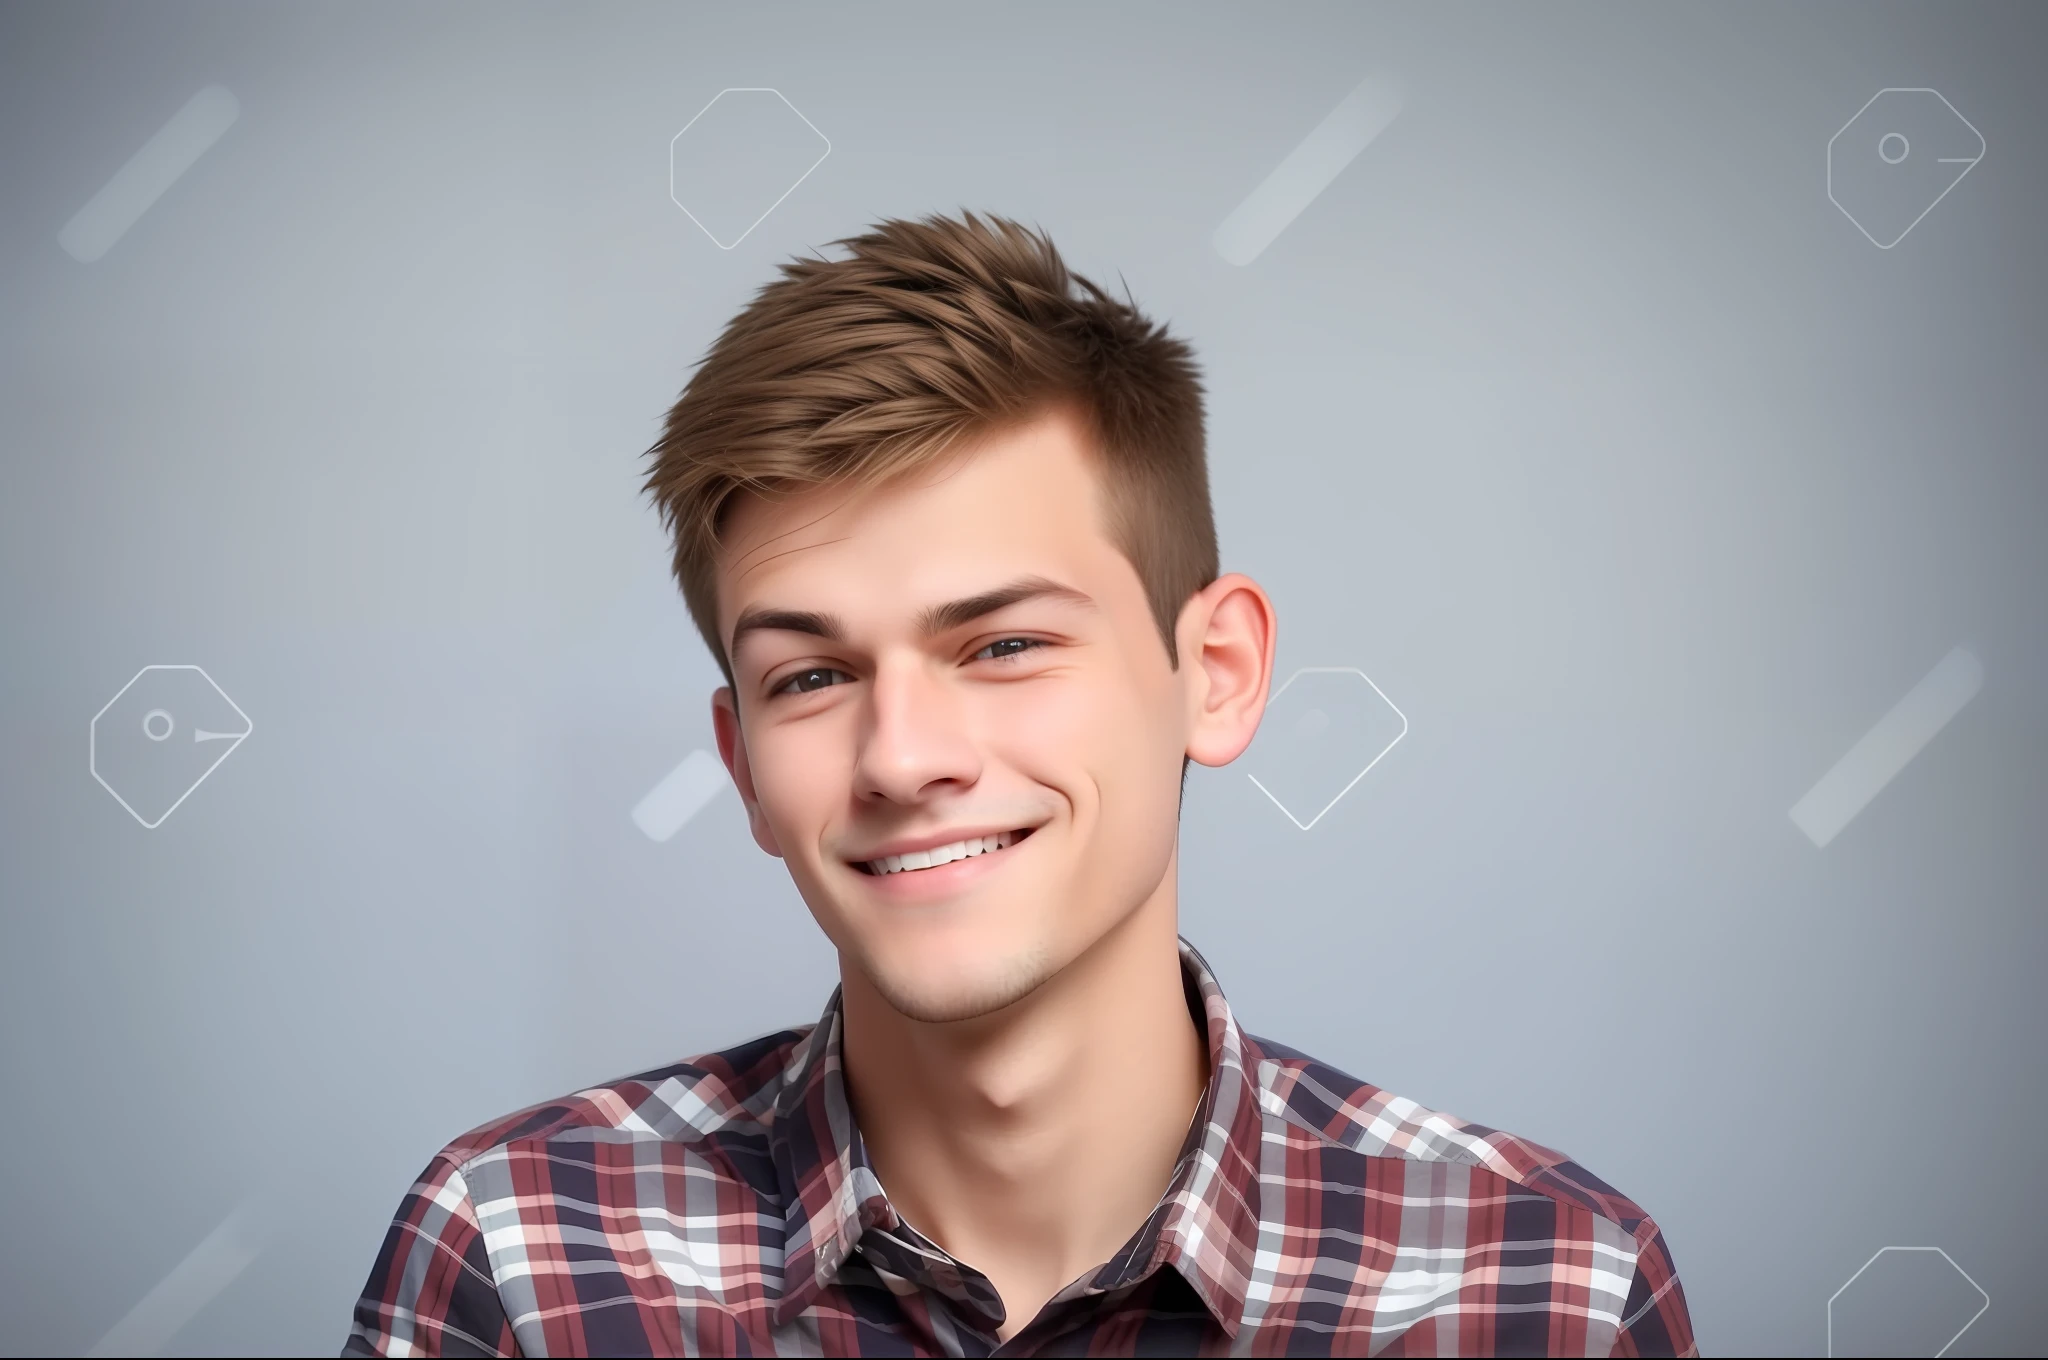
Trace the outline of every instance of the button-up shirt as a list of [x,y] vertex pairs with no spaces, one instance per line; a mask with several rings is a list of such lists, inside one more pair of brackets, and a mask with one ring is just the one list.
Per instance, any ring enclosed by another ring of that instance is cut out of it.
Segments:
[[1192,1006],[1206,1021],[1210,1076],[1164,1196],[1121,1251],[1056,1294],[1016,1335],[1001,1341],[1005,1307],[987,1277],[927,1239],[897,1213],[867,1159],[841,1074],[843,1015],[836,991],[819,1022],[571,1095],[482,1127],[442,1149],[403,1198],[356,1308],[345,1354],[918,1356],[1215,1355],[1696,1355],[1684,1296],[1661,1229],[1635,1204],[1557,1151],[1420,1106],[1239,1028],[1207,963],[1183,942],[1182,962]]

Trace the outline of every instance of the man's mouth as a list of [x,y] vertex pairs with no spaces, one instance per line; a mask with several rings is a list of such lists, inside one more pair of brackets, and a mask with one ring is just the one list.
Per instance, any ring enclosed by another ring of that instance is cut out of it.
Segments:
[[1027,827],[990,836],[965,840],[923,851],[871,861],[854,863],[854,867],[861,872],[876,876],[888,876],[901,873],[915,873],[963,859],[997,853],[1026,839],[1036,829]]

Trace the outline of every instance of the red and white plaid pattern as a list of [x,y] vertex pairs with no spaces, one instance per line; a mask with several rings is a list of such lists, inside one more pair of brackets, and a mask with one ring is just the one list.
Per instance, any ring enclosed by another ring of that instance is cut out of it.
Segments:
[[403,1199],[357,1307],[345,1354],[918,1356],[1061,1355],[1697,1355],[1687,1309],[1662,1232],[1641,1209],[1556,1151],[1422,1107],[1239,1030],[1206,962],[1183,944],[1184,969],[1206,1015],[1212,1075],[1169,1188],[1146,1224],[1114,1258],[1060,1292],[1019,1335],[998,1344],[1003,1308],[989,1281],[899,1218],[867,1162],[841,1080],[839,995],[816,1024],[575,1094],[480,1128],[441,1151]]

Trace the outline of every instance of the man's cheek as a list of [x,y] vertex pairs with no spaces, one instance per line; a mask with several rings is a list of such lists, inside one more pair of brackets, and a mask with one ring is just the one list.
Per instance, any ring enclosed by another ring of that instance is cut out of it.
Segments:
[[1098,707],[1082,685],[1060,685],[1030,690],[1016,696],[990,716],[988,730],[1030,768],[1034,766],[1086,761],[1118,724],[1112,716]]
[[759,814],[774,838],[781,857],[790,864],[792,873],[797,873],[803,846],[816,844],[816,828],[823,814],[812,805],[818,801],[813,779],[806,779],[801,769],[784,758],[786,753],[765,749],[760,752],[751,767]]

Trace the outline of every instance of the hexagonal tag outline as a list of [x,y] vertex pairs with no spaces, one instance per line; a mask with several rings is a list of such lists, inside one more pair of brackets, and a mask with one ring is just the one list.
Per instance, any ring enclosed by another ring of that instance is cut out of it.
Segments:
[[[253,721],[202,668],[196,665],[146,665],[95,714],[89,726],[89,768],[95,779],[146,829],[154,829],[162,824],[253,731]],[[234,735],[231,743],[155,822],[146,821],[99,773],[96,764],[97,722],[114,704],[147,673],[160,670],[195,670],[247,724],[244,732]]]
[[1890,1252],[1932,1252],[1941,1256],[1985,1302],[1934,1355],[1940,1358],[1988,1309],[1990,1301],[1988,1293],[1941,1248],[1921,1246],[1887,1246],[1880,1249],[1829,1297],[1827,1305],[1827,1355],[1833,1357],[1832,1340],[1833,1306],[1836,1299],[1881,1257]]
[[[722,250],[734,249],[831,154],[831,142],[794,104],[773,87],[727,87],[714,96],[671,140],[671,201]],[[825,143],[825,151],[771,204],[730,245],[720,242],[707,226],[692,213],[677,195],[675,180],[675,146],[694,124],[726,94],[736,92],[766,92],[774,94]]]
[[1308,831],[1408,734],[1409,724],[1405,715],[1363,671],[1355,667],[1326,666],[1298,668],[1269,698],[1268,704],[1275,700],[1303,674],[1353,673],[1363,679],[1400,719],[1402,729],[1387,746],[1377,755],[1307,823],[1302,822],[1248,771],[1247,778],[1264,794],[1300,829]]
[[[1830,201],[1879,249],[1888,250],[1899,244],[1914,227],[1974,169],[1988,151],[1988,143],[1981,132],[1936,90],[1928,87],[1887,87],[1874,94],[1830,139],[1827,145],[1827,190]],[[1965,170],[1924,209],[1889,245],[1878,242],[1852,213],[1835,198],[1833,188],[1833,150],[1836,142],[1879,98],[1892,93],[1924,93],[1934,95],[1978,139],[1980,146],[1976,157],[1971,160]]]

